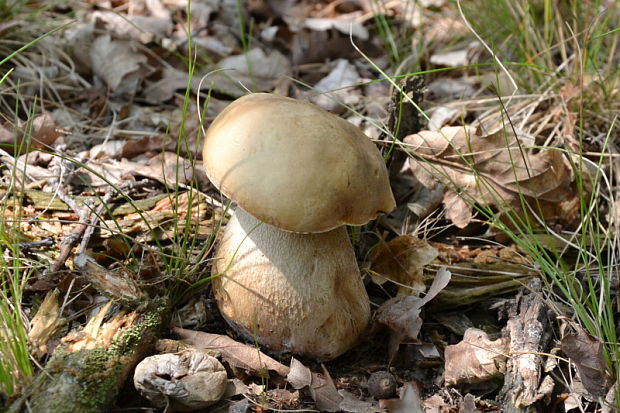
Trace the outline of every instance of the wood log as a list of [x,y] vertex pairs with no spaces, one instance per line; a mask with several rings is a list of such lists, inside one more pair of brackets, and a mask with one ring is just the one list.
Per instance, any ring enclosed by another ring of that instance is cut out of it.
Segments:
[[[22,194],[26,199],[26,203],[32,204],[36,210],[40,210],[64,212],[72,212],[71,208],[64,202],[53,194],[39,190],[31,189],[24,189]],[[138,211],[143,211],[148,210],[155,206],[159,201],[167,197],[165,193],[148,198],[136,200],[129,202],[124,198],[120,197],[109,204],[109,209],[113,212],[115,216],[129,214]],[[75,197],[80,208],[86,203],[97,206],[100,202],[100,198],[93,196],[82,196],[80,195]],[[6,187],[0,187],[0,197],[6,196]],[[9,200],[13,198],[10,194]]]
[[[151,301],[141,310],[120,313],[104,324],[103,315],[94,317],[81,331],[65,337],[64,342],[54,353],[44,368],[24,391],[21,397],[10,406],[8,412],[13,413],[21,412],[90,413],[108,411],[113,405],[121,387],[131,373],[138,362],[153,352],[155,343],[167,322],[169,311],[167,299],[159,298]],[[103,309],[99,313],[106,313]]]
[[[131,237],[138,242],[149,242],[157,238],[161,240],[173,238],[176,233],[183,232],[186,225],[190,225],[192,232],[199,238],[204,239],[209,237],[222,217],[221,212],[213,207],[208,197],[197,192],[191,194],[183,192],[176,195],[160,194],[149,198],[130,201],[126,198],[119,196],[107,203],[103,214],[106,218],[98,228],[97,237],[108,238],[118,233]],[[44,224],[43,226],[38,220],[20,229],[23,235],[32,239],[51,237],[57,238],[69,234],[77,223],[71,222],[79,219],[70,207],[51,193],[25,188],[19,196],[23,196],[23,204],[32,206]],[[102,198],[93,196],[74,196],[77,207],[82,208],[88,203],[95,210],[100,206]],[[7,196],[5,187],[0,186],[0,198]],[[45,222],[59,222],[57,228]],[[16,195],[8,193],[8,203]],[[186,221],[186,215],[191,213],[191,219]]]

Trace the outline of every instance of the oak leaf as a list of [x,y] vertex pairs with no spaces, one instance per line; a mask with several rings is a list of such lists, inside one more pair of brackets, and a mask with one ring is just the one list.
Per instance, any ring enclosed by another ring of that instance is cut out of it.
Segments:
[[491,207],[502,212],[510,210],[523,214],[523,204],[520,197],[535,210],[546,218],[558,217],[565,203],[575,198],[572,170],[568,161],[561,151],[553,148],[535,148],[533,139],[516,134],[510,129],[501,129],[485,136],[474,126],[461,127],[445,127],[438,131],[425,131],[405,137],[404,141],[413,155],[409,160],[409,165],[413,173],[426,188],[433,188],[439,181],[446,189],[443,202],[446,208],[446,216],[458,227],[463,228],[471,221],[473,204],[477,204]]
[[438,251],[424,240],[419,239],[411,235],[402,235],[386,243],[380,243],[371,255],[371,269],[373,272],[372,279],[376,284],[381,285],[389,280],[393,281],[399,286],[398,295],[413,295],[417,296],[426,290],[423,278],[423,267],[431,263],[438,255]]

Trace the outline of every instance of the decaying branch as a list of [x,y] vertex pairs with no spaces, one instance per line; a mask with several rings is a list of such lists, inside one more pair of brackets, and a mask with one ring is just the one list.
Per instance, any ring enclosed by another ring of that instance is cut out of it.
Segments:
[[503,337],[508,346],[508,353],[509,357],[507,361],[504,385],[500,393],[500,397],[503,401],[504,411],[508,413],[525,412],[533,412],[537,411],[534,404],[547,398],[552,393],[554,382],[550,376],[545,375],[543,369],[545,360],[541,353],[545,351],[551,338],[547,308],[542,300],[540,279],[533,279],[518,293],[514,305],[510,307],[508,311],[509,319],[506,326],[502,332]]
[[88,413],[93,412],[106,412],[111,408],[121,387],[138,362],[153,351],[155,341],[159,338],[160,332],[165,325],[168,312],[167,300],[156,299],[149,303],[146,309],[119,313],[103,324],[103,315],[106,310],[101,310],[102,315],[94,317],[81,331],[64,338],[64,344],[56,350],[44,369],[24,391],[22,397],[13,403],[8,412],[12,413],[23,412]]

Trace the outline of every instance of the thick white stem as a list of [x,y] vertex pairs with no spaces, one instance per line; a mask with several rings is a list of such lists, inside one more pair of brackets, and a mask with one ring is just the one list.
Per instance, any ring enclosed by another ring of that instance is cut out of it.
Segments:
[[223,274],[213,279],[214,292],[222,315],[238,332],[250,339],[256,339],[261,344],[274,351],[288,351],[322,360],[332,359],[352,347],[368,323],[370,315],[369,300],[361,279],[355,256],[344,226],[327,232],[314,234],[301,234],[283,231],[259,221],[239,208],[227,225],[215,255],[214,274]]

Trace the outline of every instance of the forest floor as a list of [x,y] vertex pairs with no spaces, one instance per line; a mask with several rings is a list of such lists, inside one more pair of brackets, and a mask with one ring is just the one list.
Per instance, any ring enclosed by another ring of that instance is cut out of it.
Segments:
[[[123,347],[100,368],[113,378],[83,385],[88,395],[56,392],[68,411],[147,411],[152,404],[133,387],[134,366],[149,354],[210,348],[226,368],[228,388],[221,400],[203,411],[506,412],[618,411],[619,401],[620,351],[617,338],[618,302],[620,135],[615,119],[620,111],[619,5],[613,1],[575,3],[488,1],[466,3],[441,0],[196,0],[0,2],[0,232],[2,292],[0,296],[0,406],[17,411],[44,411],[55,382],[93,378],[70,354]],[[209,181],[202,167],[202,140],[211,122],[230,102],[250,92],[272,92],[313,103],[358,125],[385,155],[397,209],[364,226],[349,230],[371,304],[372,322],[353,349],[326,363],[288,354],[271,354],[238,336],[221,317],[210,286],[210,258],[230,214],[226,201]],[[182,411],[169,394],[167,411]],[[193,337],[189,330],[212,334]],[[160,378],[173,381],[168,370]]]

